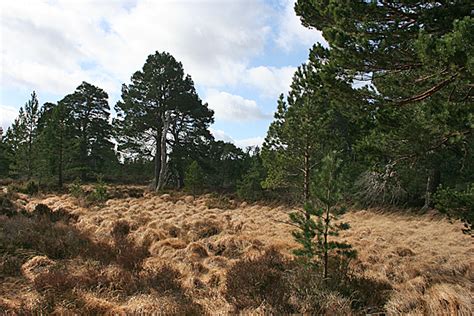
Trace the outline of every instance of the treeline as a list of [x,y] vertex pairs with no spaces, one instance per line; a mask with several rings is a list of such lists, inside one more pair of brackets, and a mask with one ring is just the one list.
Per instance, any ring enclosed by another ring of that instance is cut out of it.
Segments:
[[430,207],[450,210],[472,221],[474,162],[473,61],[474,29],[470,1],[412,3],[360,1],[313,1],[299,0],[294,7],[304,26],[320,29],[330,46],[313,45],[307,62],[299,67],[294,76],[290,91],[279,98],[277,110],[261,151],[244,151],[229,143],[214,140],[209,130],[214,114],[197,94],[190,76],[184,74],[182,65],[166,52],[150,55],[141,70],[132,75],[131,84],[123,85],[121,99],[115,106],[117,117],[111,121],[107,95],[102,89],[85,83],[56,104],[47,103],[39,109],[36,95],[27,103],[1,143],[1,175],[38,180],[43,183],[55,180],[58,186],[77,177],[91,181],[99,174],[116,181],[151,181],[154,189],[190,187],[192,191],[215,190],[237,191],[242,198],[253,200],[264,198],[282,198],[295,202],[307,202],[314,199],[313,190],[320,186],[316,177],[327,155],[341,161],[338,168],[344,199],[365,204]]
[[213,113],[197,94],[191,77],[184,74],[182,65],[170,53],[157,53],[149,56],[142,70],[133,74],[130,84],[122,86],[122,99],[114,106],[118,117],[111,119],[107,92],[84,81],[74,92],[55,103],[46,103],[41,107],[34,91],[30,99],[20,110],[19,114],[0,142],[0,177],[34,181],[43,187],[62,188],[64,183],[76,179],[83,181],[95,181],[99,176],[107,181],[151,183],[153,189],[174,188],[180,189],[184,187],[186,172],[193,163],[198,164],[200,171],[199,177],[200,189],[231,191],[235,189],[240,178],[251,165],[250,150],[244,151],[230,143],[215,140],[209,131],[209,126],[213,121]]

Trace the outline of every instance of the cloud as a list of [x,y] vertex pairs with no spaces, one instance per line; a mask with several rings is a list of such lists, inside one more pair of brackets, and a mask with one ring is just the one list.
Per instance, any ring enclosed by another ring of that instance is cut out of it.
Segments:
[[168,51],[184,64],[186,72],[192,74],[195,81],[200,85],[219,86],[238,83],[238,79],[245,70],[251,58],[262,53],[269,32],[267,6],[263,1],[248,0],[223,2],[219,1],[163,1],[143,0],[134,2],[106,1],[81,1],[58,0],[54,1],[30,1],[27,6],[23,1],[1,1],[2,75],[0,79],[2,85],[16,85],[31,89],[39,89],[59,94],[68,93],[84,80],[96,82],[111,93],[119,91],[121,83],[127,82],[132,74],[141,68],[147,56],[157,51]]
[[247,70],[247,75],[243,77],[247,83],[256,87],[261,91],[263,95],[270,98],[275,99],[277,98],[279,94],[288,92],[292,79],[293,75],[297,68],[292,66],[280,67],[273,67],[259,66]]
[[222,130],[221,130],[210,128],[210,131],[216,140],[220,140],[226,142],[234,143],[235,142],[233,138],[228,135]]
[[299,17],[295,14],[294,7],[295,0],[282,0],[281,5],[282,3],[284,13],[278,17],[279,21],[278,23],[279,27],[275,41],[277,45],[287,51],[291,51],[294,47],[303,46],[309,47],[318,41],[324,45],[328,45],[324,39],[320,30],[306,28],[302,25]]
[[214,110],[216,119],[226,121],[241,122],[245,122],[266,119],[270,119],[272,115],[264,114],[257,105],[256,101],[252,100],[246,99],[238,95],[234,95],[226,92],[210,89],[207,93],[205,100],[213,111]]
[[18,115],[18,109],[15,108],[10,106],[4,105],[0,105],[0,127],[2,127],[5,133],[7,129]]
[[245,149],[250,146],[257,146],[261,147],[264,141],[264,137],[256,137],[241,139],[235,140],[224,132],[224,131],[211,128],[209,129],[216,140],[221,140],[227,142],[233,143],[234,144],[238,147]]
[[261,148],[262,145],[264,141],[264,137],[251,137],[253,138],[249,138],[237,140],[235,142],[236,146],[237,146],[244,149],[250,146],[258,146]]

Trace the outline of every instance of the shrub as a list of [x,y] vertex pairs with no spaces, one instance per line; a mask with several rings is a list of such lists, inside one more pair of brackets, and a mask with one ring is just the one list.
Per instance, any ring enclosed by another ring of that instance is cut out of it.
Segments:
[[24,188],[23,194],[24,193],[31,195],[37,194],[39,191],[39,186],[35,181],[31,180],[29,181],[28,181]]
[[202,169],[199,164],[195,161],[193,161],[189,166],[186,172],[184,181],[185,183],[185,188],[188,190],[194,195],[202,191],[204,184],[204,173]]
[[70,194],[74,197],[80,199],[78,198],[83,198],[85,195],[85,191],[83,190],[81,182],[79,178],[76,178],[72,184],[70,185],[69,190]]
[[285,279],[285,270],[288,263],[276,250],[270,249],[264,253],[261,257],[255,259],[239,261],[230,268],[227,274],[225,297],[231,303],[239,310],[247,308],[258,308],[264,301],[277,310],[283,313],[292,311],[288,301],[289,297],[289,290],[288,285]]
[[7,186],[8,192],[12,192],[13,193],[18,192],[30,195],[34,195],[38,193],[39,191],[39,185],[33,180],[31,180],[26,183],[20,184],[22,183],[12,183]]
[[472,226],[474,222],[474,184],[470,184],[464,191],[461,191],[449,188],[439,188],[434,196],[435,206],[438,210],[446,214],[461,219],[464,223],[464,227],[463,232],[467,234],[473,234],[473,230]]
[[214,208],[222,209],[225,210],[230,209],[234,209],[237,207],[236,206],[229,198],[224,195],[218,195],[214,194],[206,201],[206,205],[209,209]]
[[100,175],[97,179],[97,183],[94,184],[93,190],[91,194],[87,197],[88,201],[93,202],[100,203],[104,202],[108,199],[107,188],[101,176]]
[[243,176],[242,180],[238,182],[237,189],[237,193],[238,197],[244,200],[251,201],[256,201],[262,199],[263,195],[263,189],[261,184],[265,177],[263,167],[260,163],[254,162],[249,171]]

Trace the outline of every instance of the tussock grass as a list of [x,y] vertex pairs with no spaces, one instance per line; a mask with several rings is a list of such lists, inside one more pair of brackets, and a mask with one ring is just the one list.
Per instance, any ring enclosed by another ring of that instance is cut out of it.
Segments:
[[[360,255],[351,264],[352,277],[360,282],[350,289],[352,296],[343,297],[335,291],[317,292],[320,301],[326,303],[313,306],[310,300],[296,304],[295,297],[286,297],[287,288],[277,264],[279,259],[264,259],[268,249],[278,254],[285,265],[292,259],[291,251],[296,247],[291,235],[292,227],[286,224],[291,209],[275,205],[248,204],[209,208],[211,196],[190,197],[182,194],[156,194],[139,187],[109,188],[111,198],[102,205],[84,206],[69,194],[28,197],[20,194],[0,195],[0,312],[26,314],[35,312],[120,314],[127,313],[190,314],[224,314],[236,312],[258,314],[317,310],[329,314],[354,314],[354,306],[366,306],[360,312],[380,311],[381,307],[387,314],[468,315],[473,314],[472,303],[474,246],[470,237],[461,234],[462,223],[453,223],[433,213],[418,215],[369,209],[349,212],[342,218],[352,226],[338,237],[353,245]],[[279,280],[282,289],[275,298],[267,297],[264,290],[242,300],[235,299],[250,292],[238,293],[240,285],[231,283],[248,284],[260,279],[228,277],[250,269],[272,281]],[[368,295],[375,289],[384,296]],[[277,265],[258,265],[266,260]]]

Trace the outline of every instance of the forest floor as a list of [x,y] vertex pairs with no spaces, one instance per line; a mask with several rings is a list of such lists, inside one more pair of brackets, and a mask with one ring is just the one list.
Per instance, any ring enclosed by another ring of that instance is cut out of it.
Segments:
[[[218,203],[209,195],[195,197],[178,194],[154,195],[139,187],[117,187],[115,196],[101,205],[89,206],[68,194],[31,196],[20,194],[12,195],[11,200],[15,208],[26,210],[29,214],[42,213],[37,204],[47,205],[57,216],[49,214],[48,219],[31,216],[22,217],[0,212],[0,248],[8,249],[0,257],[0,312],[22,313],[35,311],[54,312],[106,313],[213,314],[224,314],[236,312],[232,302],[226,294],[226,280],[229,269],[238,262],[255,258],[271,247],[289,258],[296,245],[291,235],[292,227],[287,224],[290,207],[233,202]],[[462,225],[458,222],[452,223],[432,211],[423,215],[375,209],[349,211],[343,219],[352,226],[338,237],[350,243],[358,251],[358,258],[351,263],[354,273],[387,285],[388,294],[383,306],[387,314],[436,315],[473,315],[472,299],[474,292],[474,245],[471,238],[461,232]],[[249,314],[265,314],[265,306],[244,309]]]

